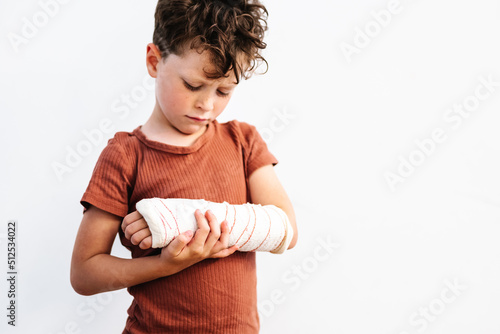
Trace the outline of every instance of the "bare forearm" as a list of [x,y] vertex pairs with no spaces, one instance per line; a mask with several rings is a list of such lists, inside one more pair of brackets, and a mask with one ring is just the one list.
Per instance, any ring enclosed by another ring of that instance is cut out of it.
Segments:
[[288,249],[292,249],[296,245],[298,237],[296,218],[294,210],[291,204],[292,203],[286,203],[286,204],[278,206],[279,207],[286,213],[289,219],[291,225],[293,229],[293,237],[288,247]]
[[83,295],[90,295],[125,288],[177,273],[186,268],[207,258],[227,257],[236,251],[237,247],[228,248],[229,229],[226,223],[221,229],[213,214],[205,216],[199,211],[197,216],[198,228],[195,235],[190,231],[185,232],[176,237],[167,247],[162,249],[159,255],[130,259],[120,258],[110,255],[112,246],[121,218],[91,206],[84,216],[75,243],[71,265],[71,284],[76,292]]
[[143,283],[178,272],[184,268],[173,264],[168,266],[160,260],[160,255],[131,259],[126,259],[120,258],[107,254],[98,254],[78,265],[72,266],[71,275],[71,282],[76,292],[83,295],[93,295],[93,294],[116,290]]

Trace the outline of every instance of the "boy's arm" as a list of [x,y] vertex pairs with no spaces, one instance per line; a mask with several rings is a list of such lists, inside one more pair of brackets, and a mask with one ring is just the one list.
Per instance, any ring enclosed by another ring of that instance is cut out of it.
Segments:
[[[71,265],[71,283],[76,292],[85,295],[114,290],[137,284],[143,281],[154,279],[162,276],[158,256],[134,260],[121,259],[110,255],[112,245],[117,233],[121,221],[119,217],[92,206],[84,214],[77,236],[74,247]],[[137,270],[131,276],[126,274],[134,271],[134,268],[142,268],[146,270]],[[148,270],[148,267],[155,270]]]
[[[126,216],[122,224],[122,229],[126,237],[134,244],[143,249],[151,248],[153,243],[152,234],[150,227],[155,229],[156,236],[155,247],[160,247],[168,244],[169,240],[175,240],[176,233],[190,228],[190,224],[183,215],[184,205],[190,208],[198,206],[203,206],[207,203],[211,204],[218,213],[220,218],[224,217],[224,212],[227,219],[233,221],[231,229],[232,243],[243,243],[241,251],[258,250],[268,250],[273,241],[283,237],[279,228],[281,224],[274,224],[273,232],[271,233],[268,219],[273,219],[277,222],[283,222],[282,215],[286,215],[294,234],[289,240],[282,239],[282,243],[289,249],[294,247],[297,241],[297,231],[295,215],[292,204],[277,177],[272,165],[266,165],[253,172],[249,179],[249,187],[253,204],[260,204],[262,209],[266,211],[268,216],[252,216],[249,211],[238,209],[240,215],[236,215],[236,208],[243,205],[234,205],[234,217],[229,218],[226,206],[233,206],[228,204],[214,203],[201,200],[177,199],[145,199],[146,203],[139,202],[137,206],[138,210]],[[248,239],[240,239],[245,231],[253,230]],[[277,216],[275,210],[266,210],[268,205],[272,205],[281,211]],[[281,253],[286,249],[281,247],[270,252]],[[254,222],[253,228],[247,229],[250,219]],[[257,230],[264,233],[253,233],[258,224]],[[187,203],[171,202],[167,201],[186,201]],[[146,214],[148,223],[141,214]],[[270,244],[262,245],[266,239]],[[233,226],[239,226],[239,228],[233,230]],[[260,244],[257,248],[253,248],[256,244]],[[257,217],[264,218],[261,222]],[[252,238],[253,242],[248,243]],[[268,231],[267,236],[264,231]]]
[[132,286],[176,273],[208,257],[223,257],[231,254],[238,249],[234,247],[228,248],[229,230],[226,222],[221,224],[208,212],[205,217],[200,211],[196,213],[198,228],[194,236],[191,231],[181,234],[167,247],[163,248],[160,255],[131,259],[123,259],[110,255],[112,245],[121,223],[121,218],[92,206],[85,212],[76,238],[71,265],[71,283],[76,292],[83,295],[90,295]]
[[293,228],[294,234],[291,242],[288,248],[289,249],[293,248],[296,244],[298,236],[295,213],[291,202],[279,180],[272,165],[266,165],[255,170],[249,177],[249,187],[252,203],[264,205],[274,205],[282,210],[286,213]]

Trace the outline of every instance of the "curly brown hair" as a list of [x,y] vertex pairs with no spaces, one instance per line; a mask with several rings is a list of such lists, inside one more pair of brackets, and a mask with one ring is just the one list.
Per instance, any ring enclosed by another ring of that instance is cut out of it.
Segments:
[[227,77],[230,70],[234,71],[238,83],[241,78],[248,79],[261,62],[265,63],[267,72],[267,61],[260,55],[260,51],[266,48],[266,44],[263,40],[264,33],[267,29],[267,9],[257,0],[159,0],[155,11],[155,28],[153,36],[153,42],[158,48],[164,60],[169,54],[181,55],[187,46],[200,52],[207,50],[211,53],[211,59],[214,66],[214,71],[206,74],[208,78],[215,78]]

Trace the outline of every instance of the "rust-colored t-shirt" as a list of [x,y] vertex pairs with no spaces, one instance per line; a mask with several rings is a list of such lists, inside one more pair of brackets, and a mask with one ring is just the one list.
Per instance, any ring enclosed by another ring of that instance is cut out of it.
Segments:
[[[248,188],[248,178],[257,168],[270,164],[275,165],[279,162],[269,151],[266,144],[254,126],[234,120],[226,123],[219,123],[214,119],[203,134],[189,147],[174,146],[150,140],[143,133],[140,126],[132,132],[117,132],[100,155],[87,189],[80,202],[86,209],[91,204],[103,210],[122,217],[135,210],[136,203],[145,197],[204,199],[208,201],[241,204],[252,202]],[[257,310],[255,253],[237,252],[223,259],[206,259],[178,273],[128,288],[134,299],[128,311],[129,316],[123,333],[258,333],[259,321]],[[121,243],[130,250],[133,258],[159,254],[159,249],[142,250],[128,241],[120,230]]]

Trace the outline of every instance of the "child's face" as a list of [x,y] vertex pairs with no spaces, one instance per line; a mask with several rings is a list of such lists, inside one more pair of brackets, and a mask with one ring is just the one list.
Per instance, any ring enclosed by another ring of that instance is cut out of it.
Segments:
[[222,112],[228,103],[233,91],[237,84],[233,70],[228,78],[207,79],[204,69],[209,73],[213,68],[210,61],[210,55],[207,51],[200,54],[195,50],[189,49],[181,56],[170,54],[165,60],[160,59],[158,49],[152,43],[148,47],[148,55],[147,62],[149,73],[156,78],[156,104],[154,113],[157,113],[156,117],[167,126],[187,135],[203,133],[208,123],[216,119]]

